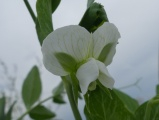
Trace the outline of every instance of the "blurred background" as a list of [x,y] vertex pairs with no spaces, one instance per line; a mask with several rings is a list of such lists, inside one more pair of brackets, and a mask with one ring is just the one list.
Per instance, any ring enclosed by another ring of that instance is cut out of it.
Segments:
[[[115,87],[120,89],[131,96],[136,99],[141,103],[151,98],[155,95],[155,88],[158,83],[158,75],[159,71],[158,58],[159,51],[158,47],[159,43],[159,6],[158,8],[159,0],[135,0],[131,1],[123,0],[95,0],[102,4],[106,10],[109,21],[115,24],[119,30],[121,34],[121,38],[117,47],[117,52],[111,65],[108,66],[110,73],[115,80]],[[43,89],[41,99],[45,98],[51,95],[53,89],[60,81],[60,77],[54,75],[50,73],[45,69],[43,65],[42,60],[41,48],[36,35],[35,26],[23,1],[24,0],[1,0],[0,7],[0,93],[5,93],[6,96],[8,96],[9,100],[12,101],[18,98],[18,102],[22,103],[21,96],[21,90],[22,84],[24,80],[28,73],[35,64],[39,67],[41,74]],[[87,0],[62,0],[60,5],[56,11],[53,15],[54,30],[63,26],[75,24],[75,25],[79,23],[86,9]],[[46,104],[59,114],[58,115],[57,118],[62,119],[73,119],[73,115],[71,110],[69,104],[64,105],[60,106],[56,105],[50,105],[51,103]],[[13,116],[17,116],[22,113],[18,110],[24,110],[23,103],[21,106],[17,106],[16,115]],[[37,0],[29,0],[32,7],[36,14],[35,4]],[[83,106],[83,102],[80,100],[79,107],[82,114]],[[26,120],[29,120],[26,116]]]

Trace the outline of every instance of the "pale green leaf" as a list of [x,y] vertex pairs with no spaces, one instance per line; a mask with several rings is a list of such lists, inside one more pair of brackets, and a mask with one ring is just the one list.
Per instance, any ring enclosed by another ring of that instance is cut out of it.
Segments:
[[37,19],[36,28],[40,44],[42,45],[44,38],[46,38],[47,35],[53,31],[52,18],[52,6],[51,2],[53,1],[49,0],[37,0],[36,6],[37,14]]
[[63,93],[64,91],[64,86],[62,80],[53,90],[53,96],[57,96]]
[[140,106],[139,105],[137,101],[126,94],[116,89],[114,89],[114,91],[116,94],[122,101],[125,105],[125,106],[130,112],[134,114],[136,109]]
[[86,101],[87,111],[85,111],[85,113],[88,119],[86,120],[135,120],[134,116],[131,114],[125,106],[125,105],[119,98],[112,89],[110,92],[111,94],[113,99],[109,99],[111,98],[101,89],[97,86],[96,90],[89,92],[88,96],[85,97]]
[[159,94],[159,85],[157,85],[156,88],[156,94]]
[[63,95],[58,95],[54,97],[53,98],[53,102],[59,104],[65,104],[66,103],[64,99]]
[[26,107],[26,108],[30,108],[39,98],[41,94],[42,88],[40,76],[38,68],[35,66],[34,66],[27,76],[25,80],[24,81],[22,88],[22,96],[24,103]]
[[30,111],[29,114],[30,117],[35,120],[47,120],[51,118],[54,118],[55,117],[55,113],[54,113],[45,107],[41,105],[39,105],[37,106]]
[[4,120],[5,118],[5,104],[6,100],[5,102],[5,96],[1,97],[3,98],[0,98],[0,120]]
[[64,100],[63,96],[64,90],[64,86],[62,81],[61,81],[58,86],[53,89],[53,102],[60,104],[62,104],[66,103]]
[[5,120],[12,120],[12,116],[13,108],[16,102],[17,101],[13,102],[13,103],[10,107],[6,115]]
[[40,27],[38,19],[36,21],[36,30],[39,41],[40,45],[42,45],[43,41],[44,40],[46,36],[45,36],[43,31]]

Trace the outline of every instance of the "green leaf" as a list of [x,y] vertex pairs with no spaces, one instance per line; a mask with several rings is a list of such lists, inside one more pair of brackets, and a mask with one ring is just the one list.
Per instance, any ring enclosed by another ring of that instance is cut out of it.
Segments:
[[140,106],[139,105],[137,101],[126,94],[116,89],[112,90],[114,91],[116,95],[120,98],[125,105],[125,106],[130,112],[134,114],[136,109]]
[[6,100],[5,102],[5,97],[4,95],[1,99],[0,97],[0,120],[5,120],[5,104]]
[[156,94],[159,94],[159,85],[157,85],[156,88]]
[[29,114],[30,117],[35,120],[45,120],[55,117],[55,113],[54,113],[43,106],[41,105],[39,105],[37,106],[30,111]]
[[135,114],[137,120],[144,120],[145,110],[146,112],[146,107],[148,102],[146,102],[141,105],[140,106],[136,111]]
[[53,89],[53,95],[56,96],[62,94],[64,91],[64,86],[62,81],[61,81],[58,86]]
[[86,105],[84,108],[84,112],[86,119],[87,120],[94,120],[91,116],[87,109]]
[[135,113],[136,119],[137,120],[159,120],[159,95],[150,100],[144,103],[137,109]]
[[61,104],[65,104],[66,103],[63,96],[62,95],[58,95],[54,97],[53,98],[53,102],[56,103]]
[[129,112],[125,106],[125,105],[119,98],[112,89],[110,92],[111,94],[113,99],[109,99],[111,98],[98,86],[97,86],[96,90],[89,92],[87,96],[85,97],[86,101],[87,110],[86,108],[85,112],[86,116],[88,119],[86,120],[135,120],[134,116]]
[[109,89],[102,85],[99,81],[98,79],[97,82],[97,83],[102,90],[111,98],[109,99],[113,99]]
[[17,101],[13,102],[13,103],[10,107],[6,115],[6,116],[5,120],[12,120],[12,114],[13,108],[16,102]]
[[51,33],[53,31],[52,18],[52,0],[37,0],[36,6],[37,14],[37,19],[36,28],[40,44],[42,45],[43,40],[45,39],[47,35]]
[[38,69],[36,66],[34,66],[27,76],[23,84],[22,89],[22,96],[24,103],[26,107],[26,108],[30,108],[39,98],[40,97],[42,88],[40,76]]
[[88,0],[87,5],[87,7],[88,9],[95,0]]
[[55,56],[58,60],[61,65],[66,71],[70,72],[74,72],[76,68],[77,63],[75,59],[71,56],[65,53],[61,53],[63,52],[59,53],[56,53]]
[[53,89],[53,100],[55,103],[62,104],[66,103],[64,100],[63,96],[64,90],[64,86],[62,80],[57,87]]
[[59,5],[61,1],[62,0],[54,0],[50,1],[52,2],[52,12],[53,14]]
[[79,24],[81,26],[85,28],[90,32],[93,32],[105,22],[108,22],[108,19],[105,11],[103,6],[101,4],[97,3],[92,3],[88,9],[86,11]]
[[41,31],[40,25],[38,20],[37,18],[36,25],[36,29],[37,35],[41,46],[42,44],[42,43],[46,36],[44,34],[42,29]]

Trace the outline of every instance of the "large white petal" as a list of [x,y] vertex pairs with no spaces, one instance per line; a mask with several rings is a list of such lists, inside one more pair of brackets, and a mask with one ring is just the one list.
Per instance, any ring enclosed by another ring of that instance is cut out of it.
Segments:
[[102,50],[106,45],[111,44],[112,44],[112,47],[109,49],[111,49],[107,56],[108,57],[104,60],[106,61],[102,61],[106,64],[104,65],[109,65],[111,62],[115,53],[116,44],[118,43],[118,39],[120,38],[120,34],[117,28],[114,24],[106,22],[94,32],[92,36],[93,36],[93,53],[92,53],[94,58],[98,59],[99,56]]
[[43,58],[44,64],[47,70],[48,70],[54,74],[58,75],[63,76],[68,74],[63,68],[58,61],[54,55],[55,53],[62,52],[71,55],[77,62],[81,61],[80,62],[85,59],[90,55],[89,52],[89,48],[91,44],[91,36],[89,32],[84,28],[76,25],[70,25],[72,26],[68,26],[60,28],[49,34],[43,42],[42,47]]
[[95,59],[90,59],[89,61],[80,66],[78,70],[77,71],[76,76],[79,81],[79,84],[82,92],[84,95],[87,91],[89,84],[97,79],[99,74],[99,70],[97,65]]
[[46,40],[48,39],[44,40],[44,41],[42,45],[43,62],[46,69],[52,73],[56,75],[63,76],[68,75],[69,73],[65,71],[58,61],[54,55],[54,49],[53,51],[52,41],[50,40]]
[[108,88],[112,89],[115,81],[114,80],[110,75],[106,67],[105,68],[105,64],[97,60],[96,61],[96,62],[98,66],[99,70],[99,74],[98,79],[101,83],[103,85]]

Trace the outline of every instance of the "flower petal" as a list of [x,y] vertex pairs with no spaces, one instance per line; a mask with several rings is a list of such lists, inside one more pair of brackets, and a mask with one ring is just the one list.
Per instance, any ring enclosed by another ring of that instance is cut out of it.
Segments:
[[65,53],[72,56],[77,62],[81,61],[89,57],[89,48],[91,44],[91,36],[89,32],[84,28],[77,25],[70,25],[72,26],[68,26],[60,28],[49,34],[45,39],[42,45],[42,49],[43,57],[44,64],[47,70],[48,70],[54,74],[62,76],[69,74],[65,71],[58,61],[55,56],[55,53]]
[[108,88],[112,89],[114,84],[114,80],[110,75],[106,67],[105,68],[105,64],[97,60],[96,61],[96,62],[98,66],[99,70],[99,74],[98,79],[101,83],[102,85]]
[[99,56],[104,47],[109,44],[110,45],[111,43],[111,47],[109,48],[110,50],[105,51],[108,52],[104,61],[102,62],[104,62],[106,66],[110,64],[111,63],[116,50],[115,51],[116,45],[118,42],[119,37],[120,39],[120,32],[119,34],[118,30],[115,25],[111,23],[106,22],[94,32],[92,36],[93,36],[93,53],[92,53],[94,57],[94,58],[98,59]]
[[87,62],[80,66],[78,70],[77,71],[76,76],[79,81],[79,84],[82,92],[84,95],[87,91],[89,84],[97,79],[99,74],[99,70],[97,65],[95,59],[91,58],[93,59],[91,59]]

